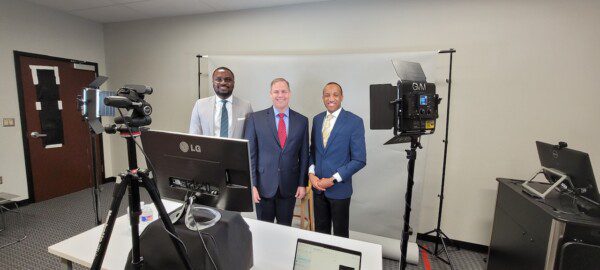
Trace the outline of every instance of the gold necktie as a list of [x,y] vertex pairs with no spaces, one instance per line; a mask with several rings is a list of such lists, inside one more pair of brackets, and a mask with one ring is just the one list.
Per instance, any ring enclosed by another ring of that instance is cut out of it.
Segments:
[[330,135],[331,130],[330,127],[330,123],[333,116],[332,114],[328,114],[326,117],[325,123],[324,123],[322,132],[323,138],[323,145],[326,146],[327,144],[328,139]]

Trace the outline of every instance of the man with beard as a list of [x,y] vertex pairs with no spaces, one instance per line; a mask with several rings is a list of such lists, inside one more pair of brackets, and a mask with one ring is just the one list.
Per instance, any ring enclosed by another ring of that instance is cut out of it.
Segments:
[[246,118],[253,112],[250,103],[232,95],[234,89],[235,81],[233,72],[228,67],[220,67],[215,69],[212,76],[213,88],[216,95],[209,97],[197,100],[193,109],[188,133],[193,134],[232,138],[243,138],[245,122]]

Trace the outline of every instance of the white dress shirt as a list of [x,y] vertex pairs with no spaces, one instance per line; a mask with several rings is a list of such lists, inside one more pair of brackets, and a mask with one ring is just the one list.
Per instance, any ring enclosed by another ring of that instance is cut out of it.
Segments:
[[[214,128],[214,133],[213,135],[218,137],[220,136],[221,124],[221,116],[222,108],[223,104],[222,99],[217,96],[215,99]],[[226,107],[228,115],[228,137],[232,137],[232,116],[233,118],[232,111],[232,101],[233,99],[231,94],[226,100],[227,100]]]
[[[330,121],[329,128],[329,132],[331,135],[331,132],[342,109],[341,106],[339,109],[332,113],[331,114],[328,110],[327,112],[324,121],[326,121],[328,115],[332,115],[333,116]],[[335,173],[333,176],[337,181],[338,182],[342,182],[342,179],[339,173]],[[309,168],[309,173],[310,173],[314,174],[315,170],[315,165],[311,165]],[[324,122],[321,133],[325,131],[325,127]]]

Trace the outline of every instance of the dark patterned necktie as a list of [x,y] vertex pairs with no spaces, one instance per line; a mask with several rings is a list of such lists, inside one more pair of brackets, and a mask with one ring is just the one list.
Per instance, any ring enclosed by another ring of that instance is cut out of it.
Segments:
[[228,126],[229,122],[228,117],[228,111],[226,106],[227,102],[227,100],[221,100],[222,104],[223,103],[221,112],[220,131],[220,137],[228,137]]

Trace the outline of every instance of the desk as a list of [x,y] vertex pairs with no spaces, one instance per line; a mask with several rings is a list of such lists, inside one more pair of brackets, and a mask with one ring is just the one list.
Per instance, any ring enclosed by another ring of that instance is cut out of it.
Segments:
[[[587,216],[580,213],[573,205],[572,199],[553,191],[544,199],[537,199],[523,192],[521,185],[524,181],[508,179],[498,179],[498,192],[487,267],[488,270],[519,269],[542,269],[549,270],[560,269],[597,269],[600,256],[600,218]],[[532,186],[540,190],[548,188],[549,184],[532,183]],[[590,268],[584,265],[592,265]],[[578,265],[573,268],[572,264]]]
[[[248,218],[244,218],[248,224],[253,237],[254,269],[258,270],[267,269],[292,269],[295,254],[296,240],[301,238],[362,252],[361,269],[365,270],[376,269],[382,269],[382,249],[381,245],[350,239],[343,238],[260,221]],[[91,267],[103,227],[100,225],[80,234],[53,245],[48,248],[49,253],[58,256],[66,269],[72,269],[72,261],[86,267]],[[131,246],[131,235],[129,221],[126,215],[117,218],[102,268],[107,269],[124,269]],[[167,200],[162,200],[167,212],[172,212],[182,204]],[[148,225],[140,223],[140,233]],[[159,216],[156,209],[155,216]]]

